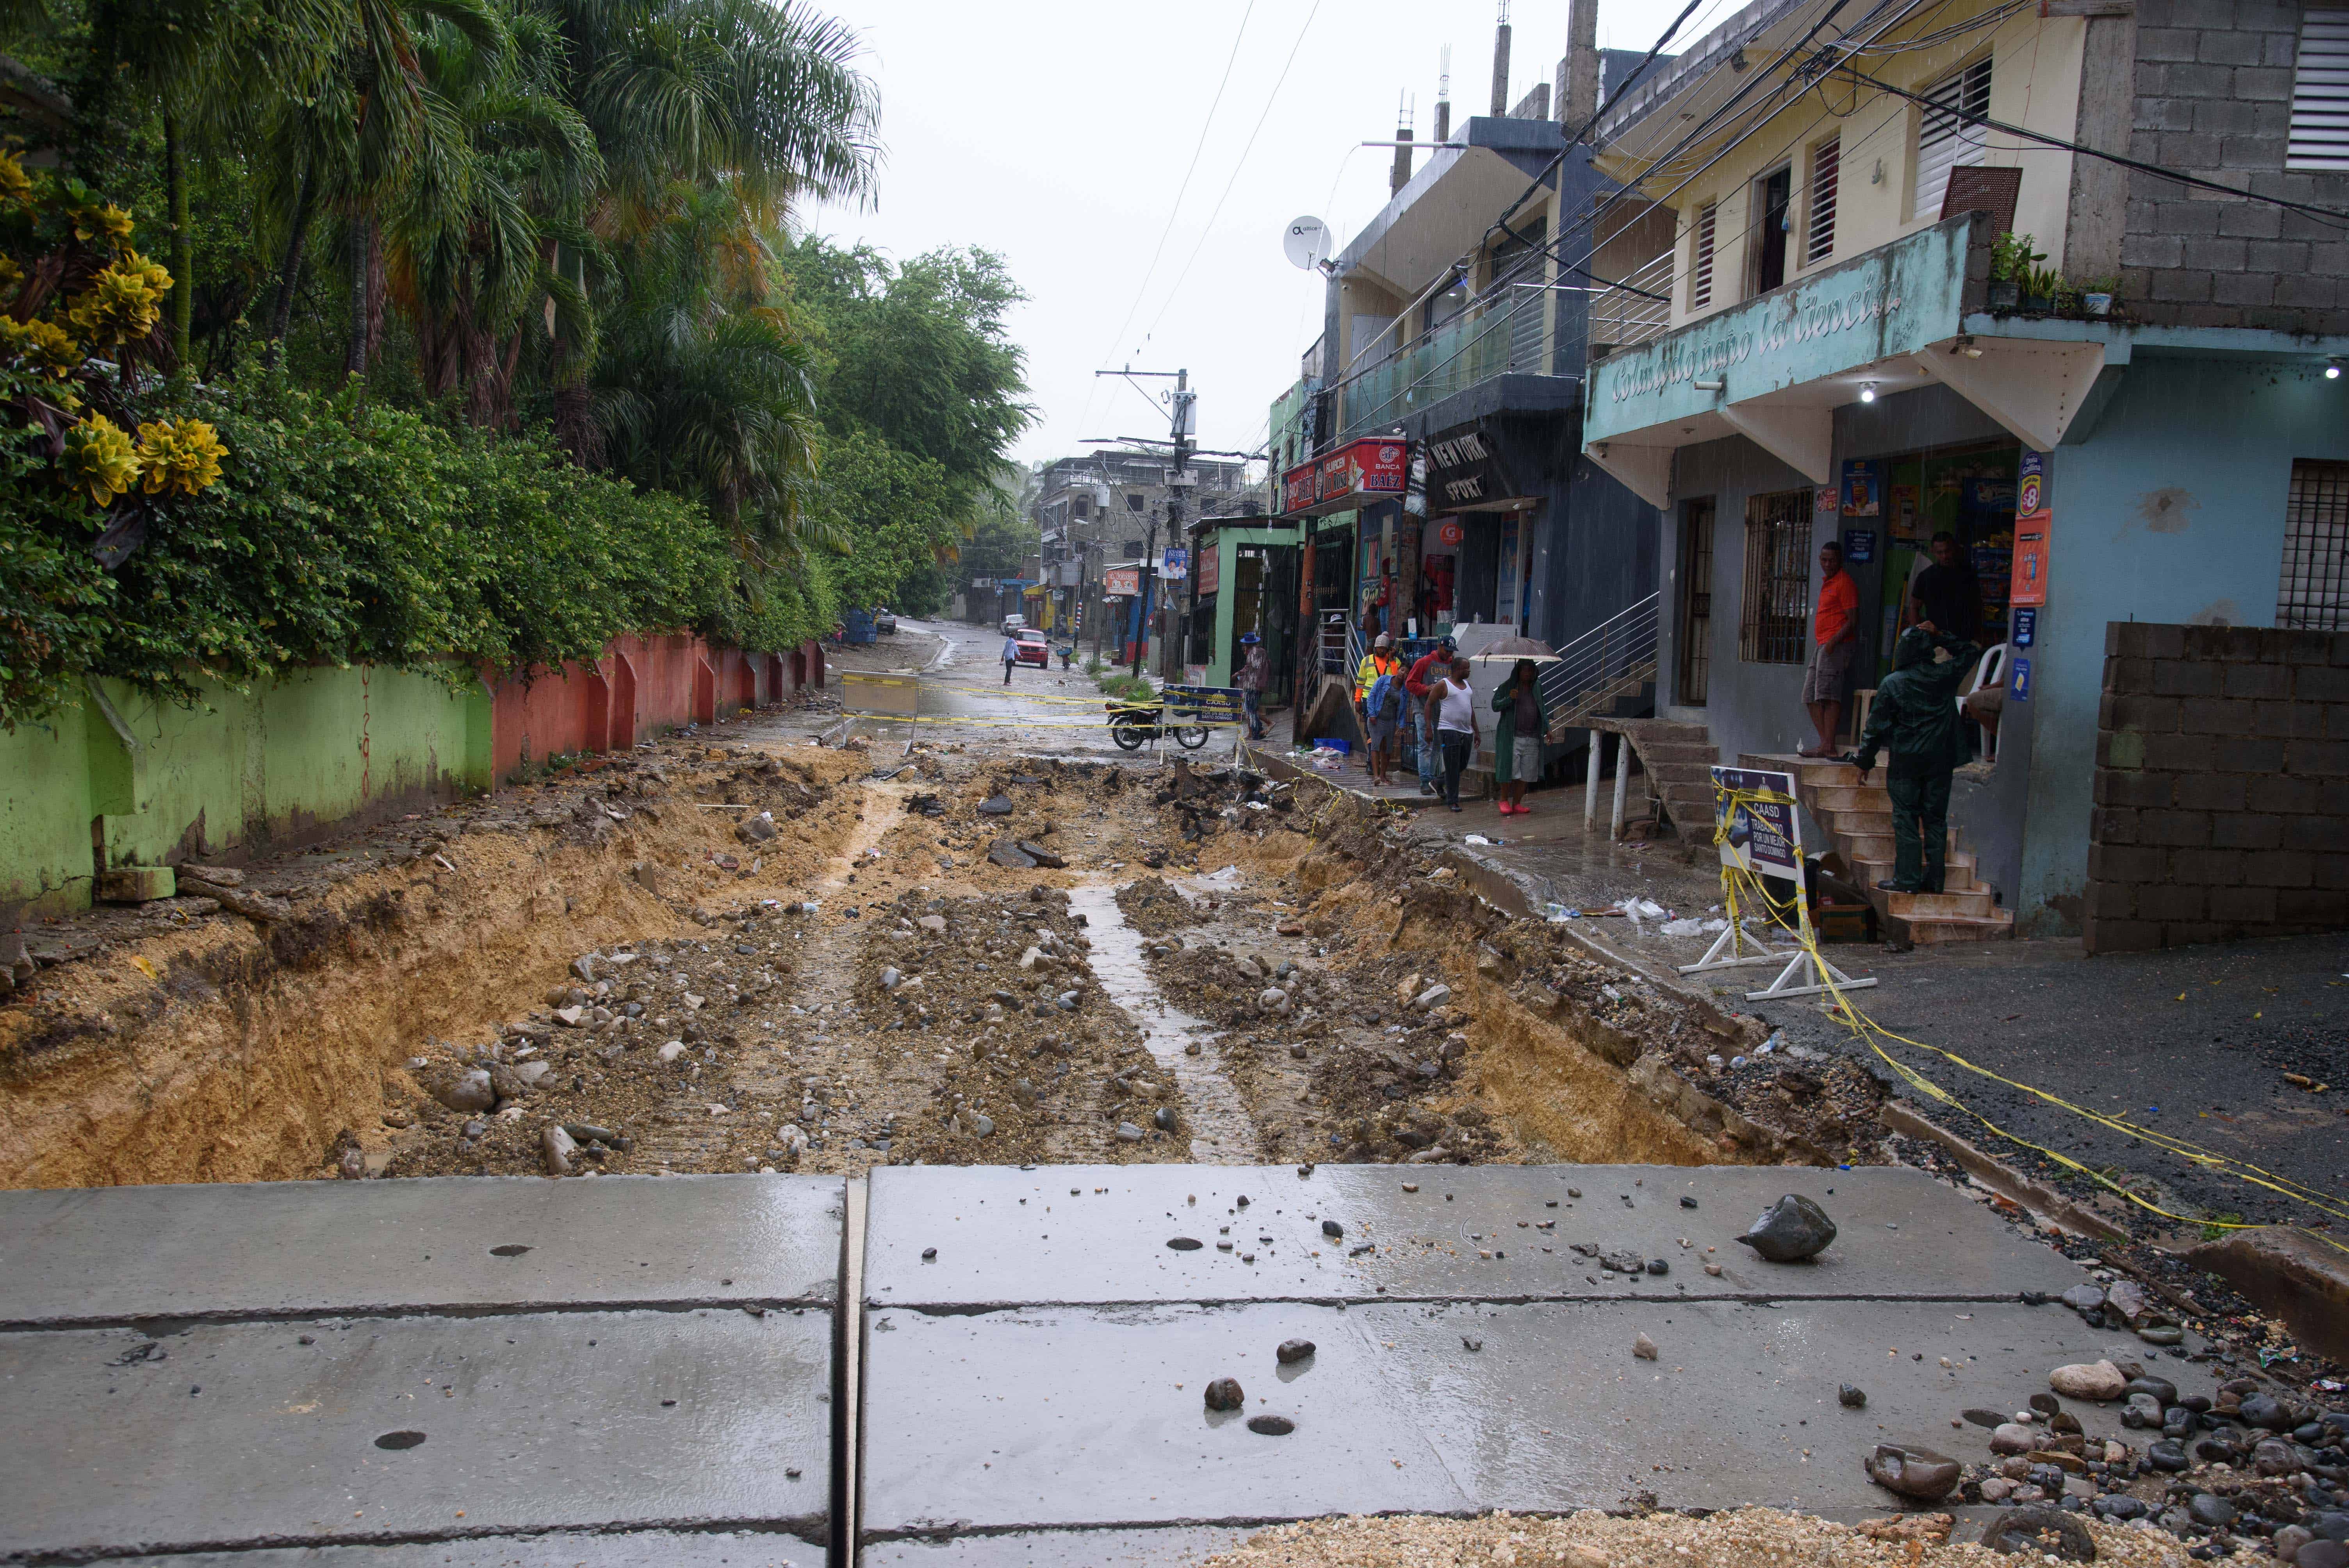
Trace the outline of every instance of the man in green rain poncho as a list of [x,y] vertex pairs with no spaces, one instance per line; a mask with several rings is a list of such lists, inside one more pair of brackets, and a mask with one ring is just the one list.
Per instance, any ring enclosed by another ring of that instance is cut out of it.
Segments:
[[1877,884],[1887,891],[1940,892],[1943,886],[1951,774],[1968,755],[1955,699],[1958,688],[1973,666],[1980,650],[1971,643],[1914,626],[1901,635],[1895,651],[1895,670],[1879,684],[1857,753],[1851,758],[1865,784],[1880,748],[1890,752],[1886,783],[1891,799],[1896,855],[1893,878]]

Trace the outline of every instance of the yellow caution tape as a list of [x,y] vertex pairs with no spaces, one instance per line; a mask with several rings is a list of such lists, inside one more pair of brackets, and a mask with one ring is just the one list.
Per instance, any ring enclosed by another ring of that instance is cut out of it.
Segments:
[[[2210,1171],[2259,1186],[2337,1218],[2349,1219],[2349,1206],[2333,1195],[2317,1192],[2279,1174],[2133,1121],[2079,1106],[2060,1096],[1999,1073],[1951,1050],[1889,1031],[1861,1011],[1837,984],[1805,919],[1789,925],[1777,903],[1751,871],[1723,863],[1722,874],[1725,909],[1733,924],[1738,920],[1739,889],[1744,883],[1772,922],[1795,937],[1843,1020],[1896,1075],[1924,1097],[1964,1113],[2000,1138],[2037,1152],[2059,1166],[2089,1179],[2149,1212],[2178,1223],[2229,1230],[2256,1229],[2258,1225],[2180,1214],[2158,1205],[2076,1160],[2003,1128],[1912,1067],[1895,1058],[1878,1043],[1878,1038],[1930,1053],[1958,1067],[2111,1130],[2145,1142]],[[1793,804],[1776,791],[1752,791],[1716,786],[1716,793],[1733,807],[1744,801]],[[2349,1246],[2307,1226],[2295,1226],[2302,1233],[2346,1253]],[[1715,844],[1724,841],[1733,811],[1717,812]]]

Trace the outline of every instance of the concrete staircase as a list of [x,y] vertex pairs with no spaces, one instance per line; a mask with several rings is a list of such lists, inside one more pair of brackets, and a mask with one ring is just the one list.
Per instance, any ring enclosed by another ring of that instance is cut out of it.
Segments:
[[1714,814],[1713,791],[1709,770],[1721,760],[1705,725],[1652,717],[1588,717],[1581,721],[1595,730],[1619,734],[1631,747],[1648,780],[1650,792],[1661,800],[1664,814],[1684,838],[1711,839]]
[[1928,944],[2012,938],[2013,913],[1999,905],[1995,891],[1979,878],[1975,855],[1962,849],[1956,828],[1949,829],[1943,892],[1934,893],[1889,892],[1875,885],[1892,877],[1895,861],[1891,805],[1881,766],[1863,784],[1856,769],[1841,762],[1772,755],[1742,757],[1742,767],[1793,773],[1797,781],[1799,797],[1813,819],[1826,828],[1832,843],[1813,848],[1837,851],[1884,921],[1914,943]]

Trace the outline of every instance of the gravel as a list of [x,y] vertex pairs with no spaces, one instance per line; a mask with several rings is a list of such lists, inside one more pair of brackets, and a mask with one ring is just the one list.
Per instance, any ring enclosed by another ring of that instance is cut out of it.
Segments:
[[[1971,1542],[1981,1528],[1971,1523],[1960,1532],[1964,1544],[1925,1544],[1919,1553],[1909,1540],[1872,1538],[1851,1527],[1774,1510],[1750,1509],[1694,1519],[1662,1512],[1619,1519],[1593,1510],[1562,1519],[1534,1519],[1498,1513],[1466,1521],[1422,1517],[1349,1518],[1277,1527],[1207,1561],[1206,1568],[1511,1568],[1561,1564],[1568,1568],[2012,1568],[2020,1561]],[[2085,1521],[2096,1540],[2099,1563],[2117,1568],[2186,1568],[2186,1545],[2165,1534]],[[1932,1515],[1877,1522],[1878,1529],[1916,1529]]]

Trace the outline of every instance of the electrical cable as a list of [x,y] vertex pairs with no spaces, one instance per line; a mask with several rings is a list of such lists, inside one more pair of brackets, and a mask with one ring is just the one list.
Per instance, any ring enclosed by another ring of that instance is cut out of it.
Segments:
[[1315,0],[1276,81],[1227,181],[1203,228],[1201,236],[1147,330],[1154,334],[1211,235],[1213,226],[1231,191],[1278,97],[1278,93],[1318,14],[1321,0]]
[[[1114,354],[1140,308],[1152,276],[1179,216],[1180,207],[1206,147],[1207,128],[1211,127],[1238,57],[1256,0],[1247,1],[1220,80],[1204,118],[1201,134],[1195,144],[1193,155],[1171,206],[1167,222],[1145,268],[1127,315],[1113,338],[1111,353]],[[1079,421],[1080,427],[1091,422],[1093,396],[1090,391]]]

